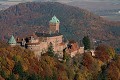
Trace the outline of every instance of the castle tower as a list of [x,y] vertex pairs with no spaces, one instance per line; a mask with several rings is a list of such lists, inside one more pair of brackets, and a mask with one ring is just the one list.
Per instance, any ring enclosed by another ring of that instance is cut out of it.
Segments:
[[13,35],[12,35],[8,42],[9,45],[11,46],[15,46],[17,43]]
[[49,22],[49,29],[50,27],[49,31],[50,35],[52,33],[59,33],[59,26],[60,22],[58,18],[55,16],[53,16],[51,20]]

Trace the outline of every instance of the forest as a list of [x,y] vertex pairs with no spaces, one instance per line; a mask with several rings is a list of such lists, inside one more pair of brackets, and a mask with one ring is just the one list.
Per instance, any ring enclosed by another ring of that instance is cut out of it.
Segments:
[[69,54],[66,53],[66,58],[65,56],[66,61],[60,61],[54,56],[48,55],[51,53],[49,52],[48,52],[42,55],[39,59],[35,57],[33,52],[30,51],[19,46],[12,47],[5,43],[6,42],[1,41],[0,48],[0,80],[119,80],[120,78],[120,55],[115,53],[115,51],[112,47],[102,44],[96,47],[95,52],[95,56],[93,57],[89,52],[81,54],[76,55],[75,57],[71,58]]

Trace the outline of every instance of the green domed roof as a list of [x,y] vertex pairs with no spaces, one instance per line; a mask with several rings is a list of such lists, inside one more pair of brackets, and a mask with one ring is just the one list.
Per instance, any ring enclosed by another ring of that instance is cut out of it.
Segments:
[[59,19],[55,16],[54,15],[50,21],[50,23],[60,23]]
[[16,41],[13,35],[12,35],[8,42],[10,44],[16,44]]

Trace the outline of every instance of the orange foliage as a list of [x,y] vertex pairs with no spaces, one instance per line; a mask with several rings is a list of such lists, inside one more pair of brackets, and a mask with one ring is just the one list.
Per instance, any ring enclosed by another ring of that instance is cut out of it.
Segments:
[[95,52],[96,58],[97,58],[104,62],[106,62],[110,61],[111,57],[109,54],[108,49],[109,47],[105,45],[101,45],[97,47],[96,50],[96,54]]

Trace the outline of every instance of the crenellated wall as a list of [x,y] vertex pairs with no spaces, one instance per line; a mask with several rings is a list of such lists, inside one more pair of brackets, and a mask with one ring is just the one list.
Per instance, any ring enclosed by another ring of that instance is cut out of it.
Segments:
[[55,44],[62,43],[62,39],[63,35],[58,36],[48,37],[47,38],[47,43],[48,43],[52,42],[50,43]]

